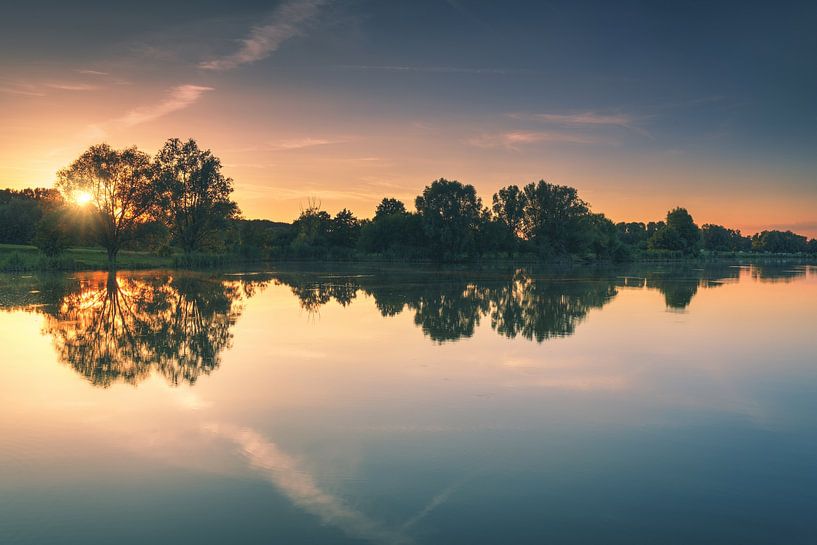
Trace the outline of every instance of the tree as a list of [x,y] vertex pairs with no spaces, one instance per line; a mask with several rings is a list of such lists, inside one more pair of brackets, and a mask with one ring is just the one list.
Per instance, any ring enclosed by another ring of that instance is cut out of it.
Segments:
[[649,248],[662,250],[679,251],[689,255],[697,253],[700,240],[700,230],[687,210],[679,207],[668,212],[665,225],[659,227],[648,241]]
[[384,218],[384,217],[396,214],[408,214],[404,202],[394,198],[385,198],[377,205],[374,218],[376,220]]
[[780,253],[795,253],[806,252],[808,248],[807,237],[789,231],[767,230],[757,234],[752,237],[752,249],[759,252]]
[[590,213],[587,203],[580,199],[576,189],[566,186],[554,185],[541,180],[537,183],[530,183],[524,187],[524,208],[522,230],[526,238],[538,246],[541,252],[553,252],[557,254],[577,253],[583,250],[583,238],[582,229],[584,220]]
[[95,213],[97,237],[100,243],[107,251],[109,263],[113,268],[119,250],[138,225],[150,219],[157,203],[155,188],[153,181],[154,170],[149,156],[133,147],[117,151],[106,144],[100,144],[91,147],[68,167],[59,171],[57,186],[67,198],[82,191],[90,194]]
[[45,213],[36,226],[33,243],[40,250],[48,257],[56,257],[63,253],[69,244],[69,236],[66,229],[64,220],[65,214],[63,210],[53,210]]
[[35,227],[42,215],[42,210],[38,205],[36,201],[15,196],[4,204],[0,204],[0,243],[11,244],[30,244],[35,233]]
[[642,222],[621,222],[615,225],[621,242],[632,247],[645,249],[647,240],[649,238],[647,232],[647,226]]
[[439,258],[473,252],[475,237],[479,228],[483,209],[481,201],[472,185],[465,185],[457,181],[451,181],[440,178],[425,188],[422,194],[416,198],[416,208],[422,219],[423,230],[428,238],[434,256]]
[[506,225],[511,232],[516,236],[521,236],[524,217],[526,200],[526,196],[517,185],[511,185],[500,189],[492,198],[492,209],[495,216]]
[[168,224],[175,239],[186,253],[201,249],[214,233],[226,226],[229,220],[235,218],[238,213],[237,204],[230,199],[233,188],[233,181],[221,173],[221,161],[208,150],[201,150],[193,139],[183,142],[175,137],[168,140],[156,156],[155,160],[163,198],[162,205]]
[[293,227],[295,234],[294,241],[290,244],[296,254],[307,256],[315,256],[320,252],[325,252],[328,242],[328,236],[330,231],[331,217],[328,212],[320,209],[320,203],[312,201],[307,208],[303,210],[299,216],[293,223]]
[[332,219],[329,228],[329,242],[335,246],[350,248],[355,247],[358,241],[360,235],[361,225],[360,221],[354,216],[352,212],[344,208]]
[[742,251],[751,249],[751,241],[750,237],[744,237],[739,230],[729,229],[720,225],[710,224],[705,224],[701,229],[701,241],[703,249],[711,251]]

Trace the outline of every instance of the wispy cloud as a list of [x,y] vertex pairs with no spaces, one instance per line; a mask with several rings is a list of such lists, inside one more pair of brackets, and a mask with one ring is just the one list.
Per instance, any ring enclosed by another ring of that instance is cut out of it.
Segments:
[[99,70],[85,69],[77,69],[76,72],[82,74],[86,75],[99,76],[108,76],[109,74],[108,72],[98,71]]
[[76,92],[97,90],[99,87],[95,85],[80,83],[62,82],[46,83],[45,87],[52,89],[64,91],[76,91]]
[[140,107],[132,110],[116,121],[126,127],[130,127],[151,121],[172,113],[186,108],[198,101],[203,94],[214,89],[210,87],[187,84],[173,87],[170,91],[166,98],[157,104],[148,106]]
[[311,137],[306,137],[273,142],[270,143],[271,150],[276,151],[288,151],[327,145],[342,143],[346,141],[342,139],[315,138]]
[[274,11],[268,24],[254,27],[247,38],[240,40],[242,44],[241,49],[230,55],[204,61],[199,64],[200,68],[208,70],[227,70],[235,68],[241,65],[255,62],[264,59],[279,48],[281,44],[293,37],[303,34],[306,23],[317,15],[320,7],[325,4],[327,0],[292,0],[281,5]]
[[591,144],[599,143],[598,139],[582,135],[557,131],[509,131],[494,133],[482,133],[469,139],[467,143],[473,146],[483,148],[498,148],[517,149],[521,146],[543,143]]
[[44,92],[36,86],[28,84],[18,83],[12,83],[0,86],[0,91],[1,93],[25,96],[46,96]]
[[622,114],[602,114],[591,112],[585,112],[574,114],[533,114],[532,118],[545,122],[574,126],[579,125],[610,125],[624,127],[629,127],[633,125],[634,121],[631,116]]
[[620,113],[610,114],[587,111],[575,113],[545,113],[523,114],[511,114],[518,119],[527,119],[548,124],[565,127],[582,128],[616,127],[628,129],[646,136],[650,136],[648,132],[639,125],[639,120],[631,115]]
[[533,70],[492,68],[484,67],[465,67],[443,66],[389,65],[338,65],[333,68],[341,70],[375,71],[405,73],[460,74],[474,74],[497,75],[520,74],[532,74],[538,72]]

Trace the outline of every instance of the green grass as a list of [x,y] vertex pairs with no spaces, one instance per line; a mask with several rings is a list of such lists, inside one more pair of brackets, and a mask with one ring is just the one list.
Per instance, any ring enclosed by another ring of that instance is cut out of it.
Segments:
[[[71,248],[56,258],[47,258],[35,246],[0,244],[0,271],[64,270],[103,270],[108,268],[107,253],[101,248]],[[162,257],[147,252],[121,251],[117,259],[117,267],[123,269],[141,269],[174,267],[176,263],[174,256]]]
[[[104,249],[97,247],[71,248],[56,258],[47,258],[35,246],[0,244],[0,271],[5,272],[36,271],[61,271],[104,270],[108,269],[107,255]],[[257,260],[248,260],[232,254],[215,254],[195,253],[187,255],[179,253],[168,256],[159,256],[149,252],[131,251],[120,251],[117,260],[117,269],[158,269],[162,268],[201,269],[236,266]],[[649,262],[674,261],[690,262],[728,260],[763,261],[785,259],[794,259],[800,261],[815,262],[816,257],[796,254],[760,254],[739,252],[723,254],[705,253],[697,257],[683,257],[668,253],[646,252],[642,255],[633,256],[633,261]],[[362,256],[350,262],[385,262],[384,257]],[[490,258],[479,261],[492,263],[505,261],[520,262],[519,258],[509,260]]]

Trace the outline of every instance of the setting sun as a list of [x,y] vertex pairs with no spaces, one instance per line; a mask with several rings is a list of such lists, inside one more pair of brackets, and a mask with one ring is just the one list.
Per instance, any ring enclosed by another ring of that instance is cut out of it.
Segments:
[[88,192],[84,191],[76,191],[73,196],[73,200],[76,204],[80,206],[84,206],[91,202],[93,198],[92,194]]

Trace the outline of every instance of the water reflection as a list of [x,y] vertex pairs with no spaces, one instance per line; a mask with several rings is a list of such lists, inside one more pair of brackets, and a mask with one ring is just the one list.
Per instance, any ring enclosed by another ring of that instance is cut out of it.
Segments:
[[738,280],[743,270],[757,280],[792,279],[806,274],[806,268],[767,266],[744,267],[721,265],[709,265],[702,267],[654,267],[646,272],[637,268],[617,270],[580,271],[572,270],[557,274],[538,274],[533,270],[519,269],[508,274],[496,273],[484,274],[446,272],[437,274],[403,273],[340,276],[327,274],[277,273],[275,280],[290,287],[304,310],[316,314],[324,304],[334,301],[346,307],[361,292],[371,296],[384,317],[395,316],[406,311],[414,313],[414,322],[430,339],[437,342],[454,341],[472,336],[483,319],[488,318],[492,329],[501,335],[511,338],[521,337],[541,343],[550,338],[572,335],[591,310],[601,308],[617,296],[620,288],[656,290],[663,294],[667,310],[686,311],[699,289],[710,289]]
[[193,384],[199,376],[208,374],[218,367],[221,353],[231,343],[231,330],[242,310],[241,300],[253,294],[264,281],[226,280],[201,275],[169,274],[135,275],[95,274],[82,277],[67,286],[71,288],[58,301],[38,307],[46,316],[44,331],[51,336],[60,360],[72,367],[94,385],[105,387],[117,382],[137,384],[156,371],[174,385],[184,382]]
[[134,273],[0,277],[0,308],[39,312],[45,316],[44,330],[52,339],[59,358],[96,386],[107,387],[118,382],[136,384],[157,372],[173,385],[192,384],[218,367],[221,353],[231,345],[232,329],[243,309],[242,302],[272,281],[288,287],[309,315],[317,315],[322,307],[332,301],[347,307],[362,294],[371,298],[382,316],[389,317],[408,312],[427,338],[439,343],[471,337],[484,319],[494,332],[510,339],[519,337],[542,343],[550,338],[571,336],[593,309],[601,309],[626,289],[658,290],[664,297],[667,310],[685,312],[699,291],[738,281],[742,275],[760,282],[790,281],[805,276],[811,268],[784,264],[746,267],[717,265],[698,267],[662,267],[538,272],[532,268],[509,271],[467,272],[461,271],[373,270],[363,274],[309,273],[288,270],[258,275],[223,275],[192,273]]

